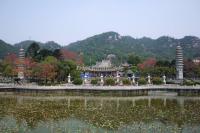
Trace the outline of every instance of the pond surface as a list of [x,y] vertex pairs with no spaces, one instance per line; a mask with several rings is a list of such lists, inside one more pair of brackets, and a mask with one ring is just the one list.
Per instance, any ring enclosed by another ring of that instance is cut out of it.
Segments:
[[116,97],[102,96],[26,96],[10,94],[11,95],[0,95],[0,132],[17,133],[52,133],[56,132],[61,133],[65,132],[70,133],[130,133],[134,132],[139,133],[143,132],[156,133],[171,133],[178,132],[189,133],[193,132],[196,133],[200,132],[200,97],[162,96],[142,96],[122,97],[114,96]]

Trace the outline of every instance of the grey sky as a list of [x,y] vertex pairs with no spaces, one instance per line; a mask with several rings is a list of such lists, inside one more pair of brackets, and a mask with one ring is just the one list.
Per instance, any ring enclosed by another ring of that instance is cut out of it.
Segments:
[[0,0],[0,39],[12,44],[29,39],[44,42],[53,40],[63,45],[67,45],[71,42],[84,39],[87,37],[109,31],[115,31],[123,35],[131,35],[132,37],[139,38],[145,36],[155,38],[164,35],[180,38],[186,35],[194,35],[200,37],[200,0]]

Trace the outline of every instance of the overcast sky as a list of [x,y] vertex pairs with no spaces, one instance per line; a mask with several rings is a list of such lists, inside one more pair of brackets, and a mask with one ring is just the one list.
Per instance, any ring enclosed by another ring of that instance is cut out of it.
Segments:
[[94,35],[109,31],[115,31],[123,35],[131,35],[132,37],[139,38],[145,36],[155,38],[164,35],[180,38],[186,35],[194,35],[200,37],[200,0],[0,0],[0,39],[12,44],[29,39],[44,42],[54,40],[62,45],[66,45],[77,40],[81,40]]

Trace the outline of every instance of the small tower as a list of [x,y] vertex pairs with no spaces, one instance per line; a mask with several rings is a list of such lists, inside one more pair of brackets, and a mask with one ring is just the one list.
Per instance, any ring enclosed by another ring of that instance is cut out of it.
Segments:
[[19,52],[19,59],[18,72],[18,78],[22,80],[24,79],[24,75],[25,65],[24,66],[25,53],[23,48],[21,48]]
[[179,44],[176,48],[176,79],[179,80],[183,80],[183,55],[182,48]]

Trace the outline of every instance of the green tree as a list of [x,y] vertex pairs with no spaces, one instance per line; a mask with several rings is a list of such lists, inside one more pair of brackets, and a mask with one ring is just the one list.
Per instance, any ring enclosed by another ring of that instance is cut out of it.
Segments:
[[36,56],[39,61],[41,61],[45,59],[45,58],[49,56],[53,56],[53,52],[49,50],[45,49],[41,49],[37,55],[38,56]]
[[156,66],[163,67],[171,67],[171,63],[169,61],[165,60],[160,60],[156,62]]
[[137,66],[140,62],[141,64],[141,60],[140,57],[133,54],[129,54],[128,57],[127,62],[132,65],[135,66]]
[[58,64],[58,60],[54,57],[52,56],[48,56],[44,59],[43,63],[49,63],[47,64],[57,65]]
[[3,71],[3,63],[4,62],[0,61],[0,73],[4,72]]
[[10,77],[14,76],[13,75],[12,65],[11,67],[11,65],[6,65],[3,72],[3,75]]
[[53,51],[53,56],[59,60],[63,59],[62,58],[62,54],[60,50],[61,49],[57,49]]
[[72,78],[72,80],[79,78],[80,78],[80,73],[77,69],[77,64],[76,66],[75,62],[71,61],[59,61],[58,64],[58,70],[57,79],[59,82],[62,81],[66,81],[68,75],[70,74]]
[[38,60],[38,56],[40,48],[39,44],[35,42],[33,42],[28,48],[26,53],[26,57],[30,57],[34,59],[34,60]]
[[131,66],[131,69],[133,73],[139,72],[138,71],[138,67],[136,66]]

